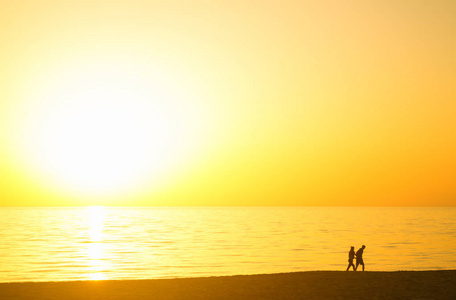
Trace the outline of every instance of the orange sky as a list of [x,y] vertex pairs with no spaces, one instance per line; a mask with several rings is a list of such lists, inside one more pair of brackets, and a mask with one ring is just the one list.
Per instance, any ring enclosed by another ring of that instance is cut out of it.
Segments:
[[0,9],[0,205],[304,205],[337,206],[455,206],[456,199],[456,1],[450,1],[218,1],[84,1],[31,0],[27,1],[1,1]]

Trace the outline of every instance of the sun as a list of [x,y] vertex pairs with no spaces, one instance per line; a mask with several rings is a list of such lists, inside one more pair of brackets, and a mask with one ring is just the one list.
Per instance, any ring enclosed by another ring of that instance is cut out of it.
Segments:
[[31,111],[31,116],[23,125],[21,147],[24,151],[24,155],[36,170],[59,187],[86,195],[115,195],[145,185],[151,185],[159,177],[174,167],[192,152],[202,135],[197,132],[197,120],[201,120],[190,100],[192,94],[159,72],[149,73],[129,67],[91,65],[61,73],[33,95],[35,104]]

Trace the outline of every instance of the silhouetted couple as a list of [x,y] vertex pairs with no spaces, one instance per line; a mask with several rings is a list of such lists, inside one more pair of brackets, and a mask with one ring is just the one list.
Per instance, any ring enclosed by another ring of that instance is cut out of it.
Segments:
[[[363,260],[363,252],[366,247],[364,244],[355,254],[354,247],[352,246],[349,252],[349,258],[348,260],[349,264],[346,271],[350,271],[349,270],[352,265],[354,271],[356,271],[359,265],[362,265],[362,270],[364,271],[365,266]],[[356,266],[352,263],[356,255]]]

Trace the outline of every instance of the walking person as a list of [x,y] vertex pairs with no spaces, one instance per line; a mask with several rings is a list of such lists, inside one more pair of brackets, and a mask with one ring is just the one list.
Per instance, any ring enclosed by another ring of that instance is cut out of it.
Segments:
[[365,266],[365,265],[363,261],[363,252],[366,247],[364,244],[356,253],[356,265],[355,272],[360,264],[361,266],[362,264],[362,269],[364,272]]
[[356,270],[355,266],[353,262],[355,255],[354,247],[352,245],[348,255],[349,256],[348,260],[349,264],[346,271],[350,271],[349,270],[352,265],[354,271],[356,271]]

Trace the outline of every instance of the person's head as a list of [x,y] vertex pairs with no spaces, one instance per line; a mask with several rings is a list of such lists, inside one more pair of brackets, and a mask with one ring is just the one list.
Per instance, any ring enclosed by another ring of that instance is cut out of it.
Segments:
[[365,246],[364,244],[362,247],[363,249],[367,247]]
[[351,246],[351,250],[354,250],[354,246]]

